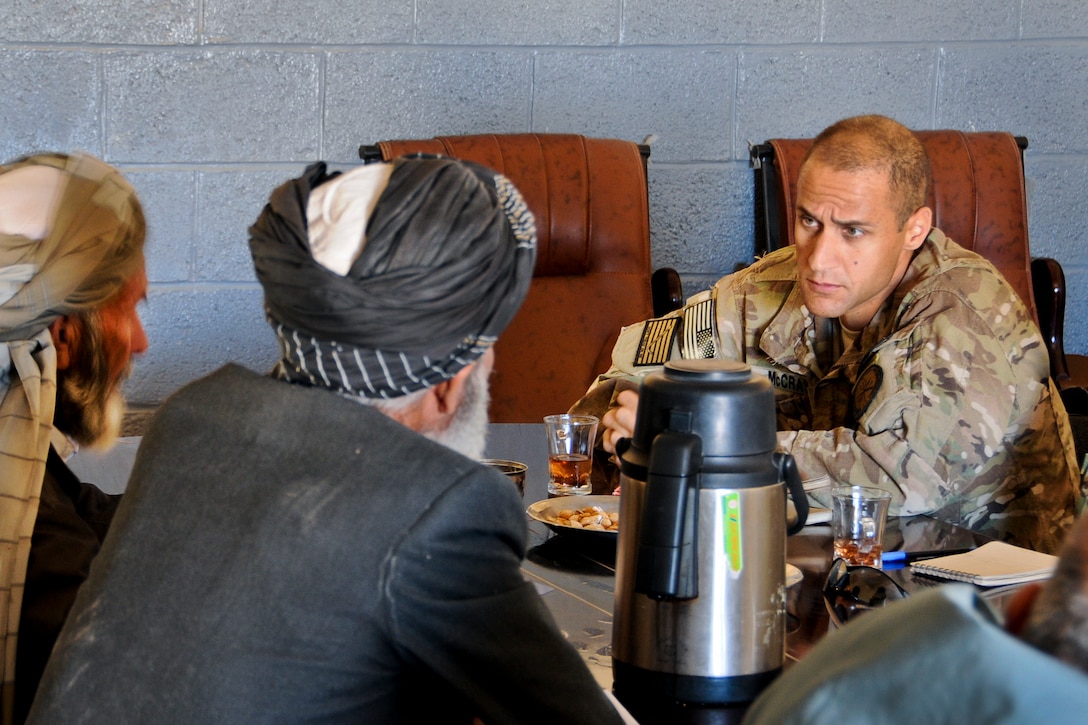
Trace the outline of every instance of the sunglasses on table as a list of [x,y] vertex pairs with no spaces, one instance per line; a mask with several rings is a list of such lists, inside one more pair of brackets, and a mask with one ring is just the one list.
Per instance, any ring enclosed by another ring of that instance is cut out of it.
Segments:
[[841,627],[852,618],[870,610],[880,608],[890,602],[907,598],[908,594],[903,588],[883,571],[869,566],[848,565],[845,560],[838,558],[833,561],[823,589],[824,600],[830,619],[835,627]]

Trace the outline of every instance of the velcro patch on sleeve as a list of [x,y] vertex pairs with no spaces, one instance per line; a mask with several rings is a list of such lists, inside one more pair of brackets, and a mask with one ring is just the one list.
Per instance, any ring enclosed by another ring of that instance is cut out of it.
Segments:
[[670,359],[673,340],[680,321],[679,317],[670,317],[647,320],[644,325],[633,365],[640,366],[661,365]]

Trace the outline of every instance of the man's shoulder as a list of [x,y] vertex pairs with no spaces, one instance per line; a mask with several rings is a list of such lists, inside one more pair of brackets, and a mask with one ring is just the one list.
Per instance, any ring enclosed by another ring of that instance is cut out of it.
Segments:
[[911,264],[914,274],[908,283],[908,292],[915,298],[936,293],[950,293],[970,303],[973,309],[984,310],[995,308],[1005,302],[1022,309],[1027,316],[1027,309],[1011,285],[990,261],[972,250],[968,250],[947,237],[938,229],[934,228]]
[[190,404],[209,396],[221,395],[225,392],[240,392],[255,386],[262,386],[266,381],[273,382],[269,377],[262,376],[251,370],[235,363],[228,363],[215,370],[182,386],[168,396],[159,407],[160,412],[164,409]]
[[259,374],[236,363],[227,363],[214,371],[183,386],[173,397],[185,397],[197,395],[223,388],[234,390],[279,382],[267,376]]
[[203,377],[191,382],[184,386],[166,400],[160,410],[194,412],[205,417],[233,417],[280,409],[294,411],[295,415],[349,416],[377,414],[373,408],[347,399],[327,389],[297,384],[255,372],[237,364],[229,363]]
[[714,286],[714,294],[720,298],[733,298],[737,300],[747,300],[749,304],[777,306],[781,300],[788,296],[796,286],[797,274],[797,260],[795,247],[788,246],[769,253],[757,259],[751,264],[720,279]]
[[371,436],[382,437],[392,445],[400,445],[400,437],[421,438],[370,406],[346,398],[326,389],[295,384],[260,374],[235,364],[229,364],[181,388],[162,404],[151,419],[141,448],[157,440],[176,449],[183,438],[195,445],[207,444],[216,445],[256,440],[289,438],[298,445],[309,444],[323,447],[365,431]]
[[915,266],[923,272],[923,276],[935,278],[940,276],[955,277],[970,275],[978,275],[985,283],[1008,288],[1011,293],[1012,288],[993,264],[987,259],[975,251],[967,249],[945,235],[941,230],[934,228],[930,233],[915,260]]
[[[912,701],[915,707],[910,722],[1020,722],[1068,717],[1088,706],[1088,677],[1006,633],[971,586],[951,584],[920,591],[907,600],[863,616],[822,640],[801,662],[786,672],[750,709],[748,723],[841,722],[846,707],[867,711],[874,721],[895,721],[903,715],[897,703]],[[858,696],[857,678],[863,678],[872,685]]]
[[282,482],[315,477],[336,484],[345,481],[382,483],[370,492],[386,489],[405,506],[422,510],[442,489],[472,477],[473,469],[482,476],[489,471],[449,448],[401,424],[371,406],[340,396],[326,389],[288,383],[230,365],[186,386],[159,408],[141,444],[139,455],[144,465],[174,477],[202,479],[201,466],[214,465],[224,476],[237,477],[243,470],[250,477]]
[[750,265],[724,278],[728,279],[732,277],[739,279],[753,278],[774,280],[781,279],[794,279],[796,275],[796,248],[791,245],[770,252],[758,258]]

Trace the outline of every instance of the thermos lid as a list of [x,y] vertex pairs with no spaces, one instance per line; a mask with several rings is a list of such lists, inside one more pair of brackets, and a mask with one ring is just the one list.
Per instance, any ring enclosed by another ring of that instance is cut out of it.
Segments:
[[632,443],[638,448],[648,451],[655,437],[664,430],[697,434],[702,440],[702,454],[713,467],[712,459],[769,454],[777,448],[777,424],[773,389],[768,378],[754,373],[748,364],[731,360],[715,359],[670,360],[662,369],[647,376],[641,386],[638,414]]
[[700,381],[730,383],[745,383],[751,376],[751,369],[748,364],[730,360],[706,359],[693,359],[671,361],[665,364],[665,369],[670,378],[681,380]]

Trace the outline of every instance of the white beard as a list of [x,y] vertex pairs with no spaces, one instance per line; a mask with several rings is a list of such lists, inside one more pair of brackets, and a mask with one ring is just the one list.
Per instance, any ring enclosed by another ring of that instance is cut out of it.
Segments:
[[124,396],[118,386],[110,393],[103,407],[101,424],[91,441],[82,442],[84,446],[90,450],[107,451],[115,445],[120,436],[126,405]]
[[481,365],[477,365],[470,374],[465,384],[464,394],[460,404],[453,414],[447,427],[440,431],[430,431],[423,433],[426,437],[476,461],[482,457],[485,449],[488,421],[489,391],[488,371]]

